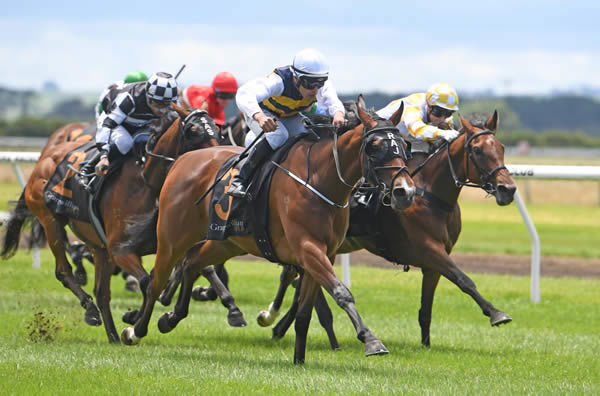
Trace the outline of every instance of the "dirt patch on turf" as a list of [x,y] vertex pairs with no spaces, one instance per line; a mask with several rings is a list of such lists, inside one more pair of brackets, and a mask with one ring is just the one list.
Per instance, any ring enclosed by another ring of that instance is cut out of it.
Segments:
[[[451,256],[459,267],[465,272],[488,273],[519,275],[529,275],[531,270],[531,256],[526,256],[499,254],[461,253],[453,253]],[[589,259],[568,257],[543,256],[541,260],[541,275],[548,277],[567,277],[600,278],[600,259]],[[389,268],[398,266],[363,250],[351,254],[351,263],[379,267]],[[410,270],[419,270],[416,266]]]

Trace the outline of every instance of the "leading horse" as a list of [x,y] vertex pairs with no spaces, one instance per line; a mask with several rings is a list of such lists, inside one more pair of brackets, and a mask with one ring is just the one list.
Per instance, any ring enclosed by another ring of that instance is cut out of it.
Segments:
[[[316,142],[303,140],[294,145],[286,158],[275,171],[269,192],[269,229],[276,256],[284,262],[302,267],[305,271],[304,288],[296,323],[296,340],[294,363],[301,363],[305,361],[306,338],[315,296],[322,285],[348,314],[356,329],[359,340],[365,343],[366,356],[389,352],[364,324],[356,309],[352,295],[339,279],[332,268],[332,262],[346,232],[349,214],[348,202],[353,187],[363,176],[384,192],[387,201],[395,210],[403,210],[412,203],[414,196],[414,185],[407,172],[404,145],[393,122],[398,122],[402,113],[402,107],[392,117],[392,121],[372,118],[359,107],[360,125],[338,136],[334,133],[332,138],[323,138]],[[134,327],[124,329],[121,335],[123,343],[136,344],[146,335],[155,302],[163,289],[176,262],[185,254],[188,264],[184,270],[183,281],[175,312],[166,314],[159,320],[159,329],[163,332],[169,331],[186,315],[192,287],[200,269],[246,253],[262,256],[253,236],[232,236],[225,240],[204,240],[208,228],[209,200],[204,200],[198,205],[193,204],[213,183],[218,172],[226,161],[242,150],[223,146],[188,153],[177,160],[167,178],[160,196],[157,231],[158,246],[152,281],[148,288],[148,298]],[[290,173],[301,176],[289,177]]]
[[[495,138],[499,115],[495,112],[487,120],[479,115],[472,123],[462,118],[462,134],[451,143],[442,146],[428,158],[416,157],[410,160],[409,164],[417,189],[417,197],[413,205],[404,212],[396,212],[382,205],[375,213],[363,206],[352,211],[350,230],[353,235],[346,238],[338,253],[349,253],[363,248],[394,263],[421,267],[423,276],[421,298],[421,306],[418,317],[421,330],[421,341],[424,346],[430,347],[430,330],[433,299],[439,279],[443,276],[455,284],[465,293],[471,296],[489,318],[492,326],[510,322],[512,318],[496,308],[479,293],[473,281],[460,270],[449,255],[459,236],[461,229],[461,215],[457,200],[463,186],[481,188],[494,196],[498,205],[504,206],[512,202],[517,187],[504,164],[504,146]],[[271,325],[278,314],[286,288],[297,277],[294,268],[286,266],[282,272],[280,287],[275,299],[268,309],[259,314],[258,321],[261,326]],[[324,298],[319,298],[319,317],[331,340],[335,340],[331,320],[331,315]],[[297,303],[295,300],[291,309],[273,329],[273,338],[282,338],[292,322]],[[332,348],[338,346],[332,342]]]
[[[106,179],[100,192],[98,207],[106,235],[106,243],[100,238],[91,224],[73,219],[54,213],[46,206],[44,198],[44,187],[60,163],[68,153],[80,146],[80,142],[65,142],[46,147],[35,167],[8,223],[1,257],[7,258],[14,254],[18,244],[21,229],[25,221],[34,215],[42,224],[56,263],[56,278],[76,295],[85,311],[85,322],[91,325],[100,325],[103,319],[109,342],[120,342],[110,311],[110,278],[115,264],[136,277],[142,285],[147,284],[149,276],[141,264],[140,256],[153,252],[155,234],[147,236],[148,241],[140,251],[125,256],[115,255],[114,247],[121,244],[125,235],[124,230],[127,218],[154,210],[159,192],[168,171],[178,155],[195,149],[218,145],[215,136],[216,127],[206,112],[192,112],[173,105],[177,113],[175,119],[162,118],[168,127],[160,136],[152,135],[145,146],[149,149],[141,170],[136,158],[128,156],[116,173]],[[91,298],[74,279],[71,267],[65,255],[66,227],[67,223],[80,240],[85,242],[93,253],[96,275],[94,292],[100,312]],[[72,183],[73,188],[80,188],[78,183]],[[159,126],[159,131],[166,129]]]

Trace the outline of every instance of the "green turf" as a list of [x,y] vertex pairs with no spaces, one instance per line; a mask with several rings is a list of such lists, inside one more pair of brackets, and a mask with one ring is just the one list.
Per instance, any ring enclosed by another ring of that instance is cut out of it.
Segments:
[[[472,252],[522,254],[526,255],[531,253],[531,239],[517,207],[515,203],[505,207],[497,206],[493,199],[482,201],[461,201],[462,231],[454,251],[459,252]],[[571,256],[594,258],[600,258],[600,244],[598,244],[598,235],[600,235],[600,225],[597,220],[600,216],[600,207],[583,207],[564,205],[528,204],[527,209],[536,227],[540,239],[542,255]]]
[[[598,394],[600,390],[600,369],[598,331],[600,327],[600,297],[597,280],[541,278],[542,302],[535,305],[529,301],[529,278],[522,277],[472,274],[473,279],[484,296],[513,317],[513,323],[493,329],[475,303],[446,280],[440,281],[433,314],[431,350],[421,348],[417,316],[421,275],[416,270],[405,273],[399,270],[352,266],[353,292],[360,312],[367,324],[392,352],[389,356],[367,358],[346,315],[338,307],[333,307],[335,326],[342,350],[330,352],[325,334],[314,316],[309,336],[306,365],[293,366],[293,328],[282,341],[270,341],[270,329],[259,328],[254,318],[259,310],[265,309],[275,293],[279,268],[271,263],[235,261],[229,264],[232,290],[250,325],[236,330],[226,325],[224,308],[218,303],[193,303],[189,315],[172,334],[160,335],[154,323],[165,309],[157,305],[147,337],[136,347],[107,345],[103,327],[92,328],[83,323],[83,311],[73,296],[56,280],[48,250],[43,250],[41,270],[32,270],[30,254],[22,253],[0,266],[0,394],[215,394],[442,394]],[[124,291],[122,278],[114,277],[112,307],[116,319],[128,308],[137,307],[140,296]],[[47,319],[46,327],[60,327],[53,342],[31,342],[28,328],[38,311]],[[118,331],[126,326],[117,320]]]

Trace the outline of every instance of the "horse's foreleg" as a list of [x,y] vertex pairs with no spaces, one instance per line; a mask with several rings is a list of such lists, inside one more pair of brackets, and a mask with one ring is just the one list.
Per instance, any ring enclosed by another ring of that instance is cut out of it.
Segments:
[[319,287],[317,298],[315,302],[315,309],[317,313],[319,321],[321,325],[325,330],[328,336],[330,343],[332,349],[335,350],[339,349],[339,345],[333,329],[333,318],[331,310],[327,302],[323,293],[322,289]]
[[[142,265],[140,257],[135,254],[125,254],[127,255],[116,256],[112,256],[112,262],[126,272],[136,278],[140,286],[140,290],[143,298],[142,307],[145,305],[147,298],[147,288],[150,283],[151,278]],[[122,317],[123,322],[130,324],[136,323],[142,310],[135,309],[125,313]],[[109,242],[109,251],[112,251],[113,244]],[[114,269],[114,265],[110,267]]]
[[[222,305],[228,309],[228,323],[234,327],[243,327],[247,325],[242,313],[236,305],[235,303],[235,299],[226,286],[222,283],[221,278],[217,275],[216,266],[209,266],[201,270],[202,275],[208,279],[211,285],[211,289],[214,291],[221,301]],[[224,265],[220,264],[222,265],[224,271]]]
[[[261,311],[257,317],[257,321],[260,326],[265,327],[270,326],[278,316],[286,291],[289,286],[296,278],[298,274],[295,268],[290,265],[283,265],[282,271],[280,277],[280,282],[278,290],[274,300],[269,306],[267,310]],[[281,338],[287,329],[287,326],[280,337],[276,337],[273,333],[274,338]],[[292,319],[295,315],[295,312],[292,317]],[[288,326],[291,325],[291,321]]]
[[299,287],[300,291],[298,309],[295,320],[295,330],[296,334],[294,356],[294,364],[304,364],[305,358],[307,335],[311,319],[313,307],[319,291],[320,291],[320,287],[316,281],[308,274],[304,273],[303,280],[301,286]]
[[430,345],[430,330],[432,307],[435,292],[441,274],[428,268],[423,268],[422,271],[423,276],[422,280],[421,299],[421,305],[418,318],[421,330],[421,341],[424,346],[429,347]]
[[272,331],[272,339],[282,339],[293,322],[296,316],[298,308],[299,303],[299,299],[302,282],[302,276],[300,276],[297,283],[291,306],[286,313],[282,318],[274,327]]
[[428,266],[442,274],[442,275],[455,284],[465,293],[469,295],[475,300],[482,310],[483,314],[490,317],[491,326],[495,326],[513,321],[511,317],[505,313],[497,309],[479,293],[474,282],[456,266],[452,259],[445,253],[442,254],[438,254],[427,259],[426,262],[432,264]]
[[107,252],[103,249],[94,249],[95,282],[95,286],[94,290],[97,303],[103,318],[105,329],[110,343],[119,343],[119,336],[116,330],[113,319],[110,307],[110,284],[113,268],[113,264],[109,261]]
[[366,356],[385,354],[390,353],[382,342],[378,339],[364,323],[361,318],[356,308],[354,299],[350,291],[341,281],[333,269],[332,262],[332,258],[328,258],[325,254],[323,249],[319,249],[317,245],[312,243],[305,243],[302,250],[305,274],[308,272],[317,282],[323,286],[336,302],[349,316],[356,330],[358,339],[365,344],[365,352]]

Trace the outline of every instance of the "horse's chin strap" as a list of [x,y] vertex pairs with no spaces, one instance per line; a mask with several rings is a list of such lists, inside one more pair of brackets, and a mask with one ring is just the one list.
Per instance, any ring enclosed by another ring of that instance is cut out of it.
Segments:
[[[477,133],[465,140],[464,148],[466,153],[465,162],[465,173],[466,179],[463,181],[459,180],[452,164],[450,153],[450,144],[447,145],[447,154],[450,170],[455,183],[456,187],[460,188],[464,186],[471,187],[481,188],[489,194],[493,194],[496,190],[496,188],[489,180],[495,173],[502,169],[506,169],[506,166],[502,165],[495,168],[488,173],[480,167],[476,160],[472,157],[472,153],[470,149],[470,143],[476,138],[483,135],[492,134],[494,133],[489,130],[485,130]],[[469,181],[468,172],[468,163],[469,158],[470,158],[483,181],[480,185]]]
[[352,185],[346,182],[343,177],[341,173],[341,166],[339,160],[339,156],[337,146],[337,134],[334,129],[333,134],[333,139],[334,143],[332,148],[336,170],[339,179],[342,183],[348,187],[353,188],[354,188],[354,185]]

